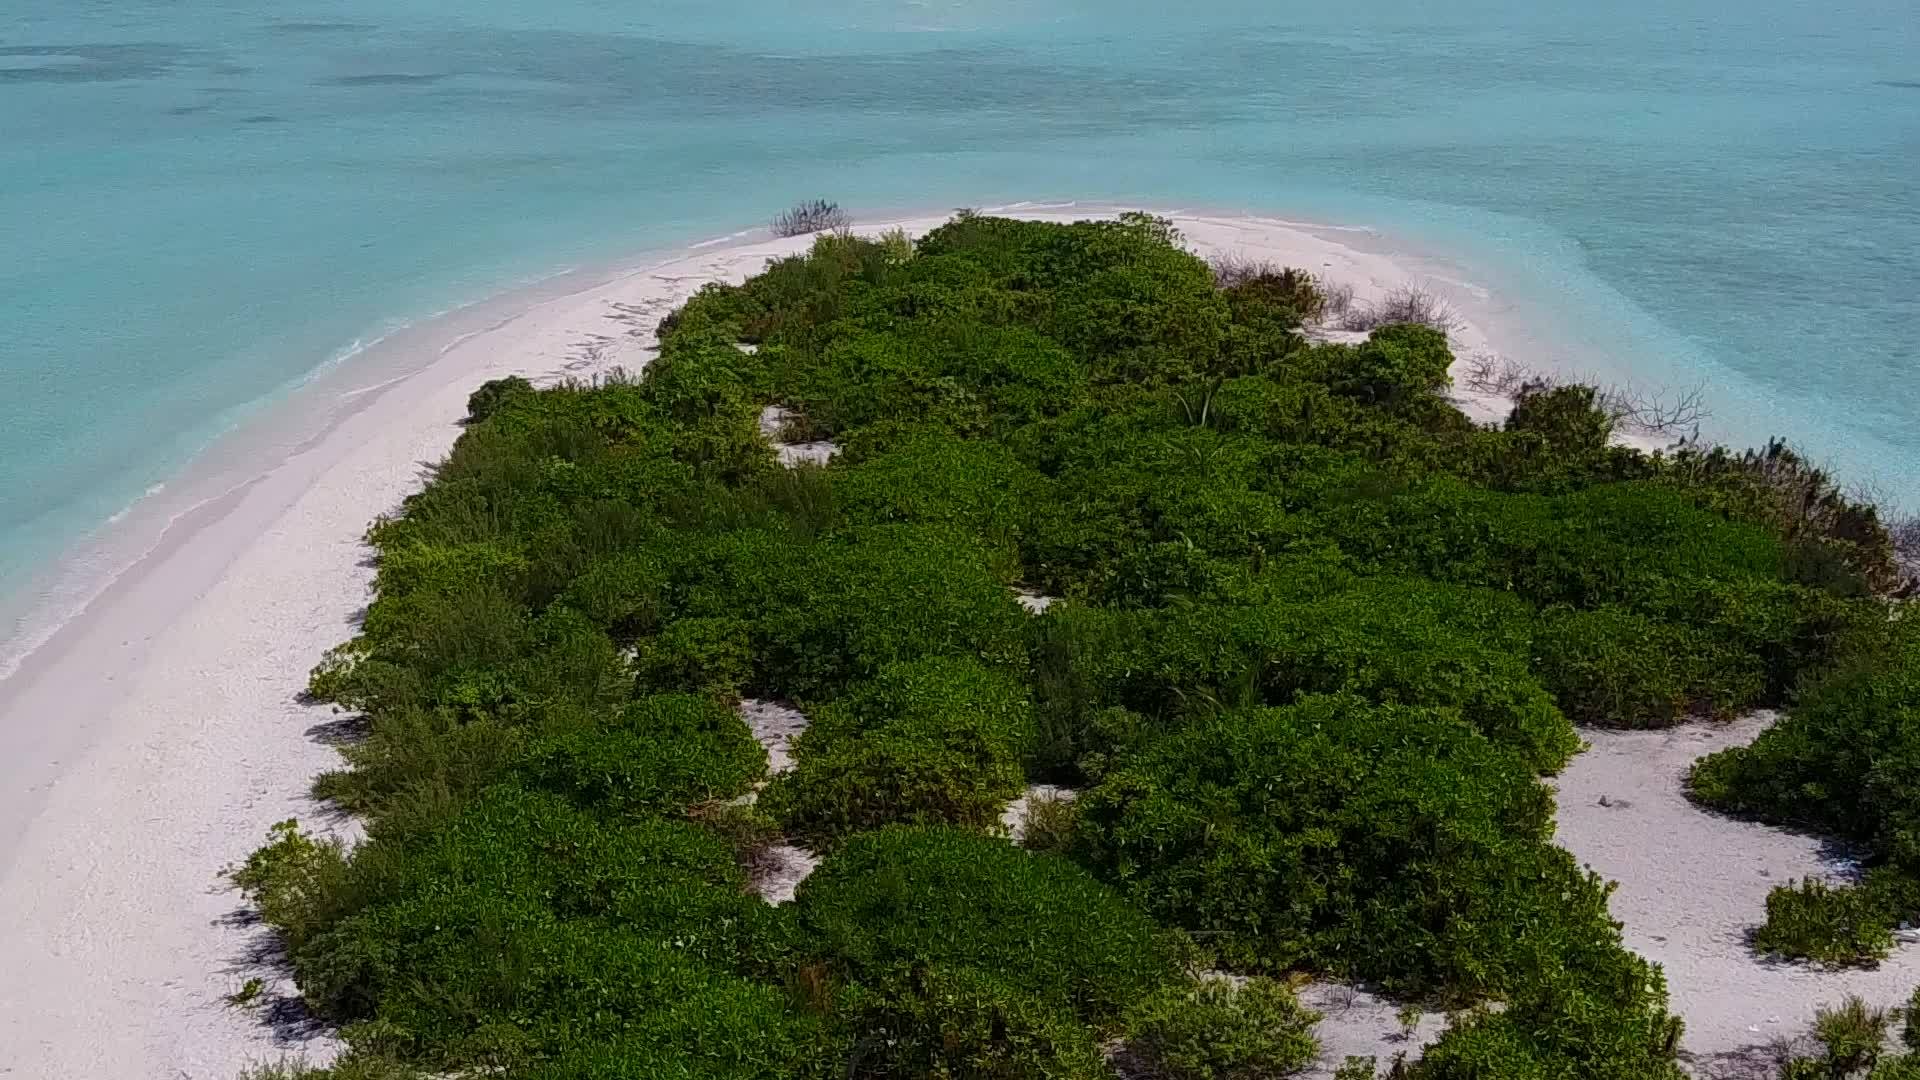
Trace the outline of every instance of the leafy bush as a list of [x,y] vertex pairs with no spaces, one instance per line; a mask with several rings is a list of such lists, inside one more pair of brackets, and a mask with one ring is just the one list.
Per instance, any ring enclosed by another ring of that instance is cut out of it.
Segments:
[[525,378],[518,376],[509,376],[486,382],[469,396],[467,422],[474,423],[485,421],[509,401],[518,396],[532,394],[534,387]]
[[331,920],[335,898],[343,889],[349,870],[341,843],[317,839],[299,829],[297,821],[290,819],[277,823],[271,830],[269,843],[252,853],[243,864],[231,872],[233,882],[257,908],[262,920],[280,930],[294,947],[308,940]]
[[694,617],[673,621],[660,634],[640,645],[636,662],[641,684],[659,690],[701,692],[721,697],[735,697],[755,675],[753,625],[749,620],[732,617]]
[[[1563,764],[1579,745],[1569,725],[1520,659],[1529,639],[1527,611],[1499,594],[1413,581],[1376,578],[1308,601],[1179,607],[1164,614],[1069,611],[1050,617],[1047,634],[1072,652],[1048,663],[1066,669],[1042,683],[1043,706],[1064,707],[1059,696],[1071,692],[1081,716],[1103,706],[1118,705],[1149,717],[1163,717],[1194,709],[1289,703],[1307,694],[1349,692],[1380,701],[1451,707],[1495,741],[1516,749],[1536,771],[1553,771]],[[1087,746],[1086,750],[1112,752],[1117,746]]]
[[970,1078],[974,1080],[1025,1080],[1034,1076],[1068,1080],[1106,1080],[1112,1075],[1089,1029],[1043,999],[1010,985],[1000,973],[977,967],[943,968],[935,965],[903,977],[884,976],[872,987],[861,986],[846,995],[841,1024],[853,1034],[854,1047],[847,1060],[856,1074]]
[[1073,798],[1058,794],[1035,794],[1030,797],[1020,840],[1023,847],[1030,851],[1049,854],[1064,854],[1070,850],[1077,813]]
[[[1242,326],[1255,321],[1269,321],[1293,329],[1303,324],[1319,322],[1326,311],[1328,299],[1311,273],[1294,268],[1267,268],[1232,282],[1223,282],[1234,321]],[[1217,262],[1213,264],[1217,280],[1220,275],[1220,266]]]
[[1403,406],[1437,394],[1450,383],[1448,372],[1453,359],[1444,332],[1425,326],[1408,323],[1384,326],[1374,331],[1366,342],[1337,355],[1343,362],[1329,365],[1323,378],[1334,391],[1370,405],[1388,407]]
[[1322,1017],[1301,1007],[1284,983],[1257,977],[1240,986],[1222,979],[1205,979],[1190,987],[1171,987],[1135,1006],[1128,1014],[1129,1047],[1146,1068],[1146,1075],[1171,1080],[1271,1080],[1292,1075],[1311,1062],[1319,1047],[1311,1029]]
[[1736,452],[1724,447],[1684,448],[1673,455],[1668,475],[1702,502],[1741,519],[1767,524],[1794,543],[1802,560],[1798,568],[1810,583],[1834,585],[1843,590],[1896,588],[1903,578],[1893,540],[1874,506],[1844,493],[1834,479],[1777,438],[1760,448]]
[[1831,886],[1813,877],[1800,882],[1775,887],[1767,896],[1766,921],[1753,935],[1753,947],[1763,952],[1830,965],[1872,964],[1885,957],[1893,947],[1892,915],[1873,890],[1865,886]]
[[991,566],[987,551],[965,534],[926,526],[878,525],[849,530],[816,547],[806,568],[810,595],[761,616],[768,676],[790,696],[820,696],[875,674],[888,663],[932,655],[967,655],[991,666],[1012,666],[1022,655],[1021,633],[1027,618]]
[[1661,727],[1702,715],[1723,716],[1762,697],[1765,681],[1753,658],[1726,648],[1701,629],[1654,619],[1625,608],[1612,605],[1586,611],[1557,609],[1545,617],[1535,643],[1542,678],[1567,713],[1577,721],[1617,727]]
[[1018,577],[1018,549],[1036,503],[1048,497],[1047,481],[998,444],[918,435],[882,454],[854,464],[832,476],[837,503],[843,513],[864,521],[929,525],[963,529],[988,541],[998,577]]
[[1628,992],[1608,999],[1551,983],[1529,988],[1526,997],[1501,1012],[1481,1008],[1459,1015],[1406,1074],[1416,1080],[1484,1080],[1491,1077],[1537,1080],[1578,1077],[1600,1080],[1685,1080],[1686,1075],[1675,1061],[1681,1030],[1680,1021],[1666,1014],[1664,989],[1630,984]]
[[1688,778],[1692,796],[1710,806],[1767,820],[1830,830],[1866,845],[1910,878],[1920,865],[1920,747],[1920,637],[1905,620],[1864,636],[1864,643],[1849,648],[1838,669],[1807,688],[1787,716],[1764,731],[1750,746],[1727,749],[1699,760]]
[[1813,1033],[1827,1051],[1827,1063],[1839,1074],[1844,1075],[1872,1065],[1879,1056],[1886,1041],[1893,1017],[1888,1011],[1871,1007],[1857,995],[1849,995],[1838,1008],[1817,1008]]
[[[1504,985],[1519,969],[1531,941],[1565,934],[1614,936],[1610,925],[1582,926],[1572,897],[1595,889],[1548,840],[1550,799],[1519,761],[1444,710],[1378,705],[1350,697],[1313,697],[1286,708],[1247,710],[1206,718],[1153,744],[1079,799],[1076,853],[1152,914],[1205,936],[1227,962],[1270,971],[1302,966],[1379,982],[1392,992],[1473,995]],[[1590,904],[1604,913],[1603,893]]]
[[[378,836],[357,850],[345,876],[328,891],[303,899],[303,913],[280,924],[307,931],[292,940],[296,974],[310,1002],[341,1021],[375,1017],[408,1033],[395,1052],[453,1063],[489,1053],[480,1043],[495,1012],[517,1001],[520,1012],[564,1026],[591,1015],[594,1026],[617,1022],[623,1010],[636,1017],[716,973],[754,970],[753,964],[774,962],[786,947],[769,909],[747,894],[730,844],[696,824],[657,818],[612,827],[551,796],[502,787],[484,794],[441,828],[420,838]],[[625,1005],[611,1006],[605,988],[631,977]]]
[[766,754],[736,711],[705,697],[665,695],[635,701],[605,723],[576,723],[528,744],[518,773],[526,787],[562,795],[578,805],[627,814],[679,813],[698,803],[738,796],[766,774]]
[[1024,687],[1015,679],[964,657],[939,657],[885,667],[874,680],[857,686],[843,699],[819,710],[797,744],[797,768],[774,781],[763,804],[790,831],[816,844],[829,844],[850,833],[889,824],[949,824],[985,829],[997,822],[1002,807],[1020,792],[1023,782],[1021,760],[1033,738],[1032,718]]
[[1347,1056],[1334,1074],[1333,1080],[1375,1080],[1376,1072],[1376,1058],[1369,1056]]
[[913,977],[915,971],[977,969],[1014,990],[1094,1024],[1115,1020],[1126,1008],[1173,977],[1172,956],[1150,920],[1080,868],[1060,858],[1030,854],[999,839],[956,829],[890,827],[855,837],[828,857],[798,889],[798,919],[824,962],[840,977],[870,984]]
[[1614,417],[1596,404],[1596,390],[1589,386],[1529,384],[1521,387],[1515,396],[1513,408],[1505,423],[1507,430],[1539,434],[1559,457],[1576,459],[1604,454],[1613,435]]
[[763,798],[767,810],[791,833],[815,845],[830,844],[850,834],[890,824],[948,824],[987,830],[998,820],[1002,807],[1020,791],[1022,777],[1018,761],[972,729],[954,729],[935,741],[910,731],[891,731],[834,744],[820,751],[803,752],[795,769],[775,779]]

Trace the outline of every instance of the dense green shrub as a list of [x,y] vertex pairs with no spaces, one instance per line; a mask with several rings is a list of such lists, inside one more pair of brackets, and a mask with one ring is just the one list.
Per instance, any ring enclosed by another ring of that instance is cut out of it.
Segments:
[[[1041,683],[1044,704],[1058,708],[1061,697],[1071,694],[1082,716],[1102,706],[1119,705],[1144,715],[1162,717],[1194,709],[1289,703],[1306,694],[1350,692],[1379,701],[1454,707],[1467,722],[1520,754],[1537,771],[1557,770],[1579,745],[1573,731],[1522,660],[1530,638],[1527,611],[1500,594],[1412,580],[1375,579],[1309,601],[1180,607],[1163,614],[1070,610],[1051,617],[1053,650],[1042,658],[1054,669]],[[1081,751],[1110,752],[1118,747],[1091,745]]]
[[1375,1080],[1377,1060],[1374,1056],[1362,1056],[1348,1055],[1333,1075],[1333,1080]]
[[1365,343],[1316,354],[1321,369],[1316,376],[1337,393],[1359,400],[1368,405],[1389,408],[1412,404],[1438,394],[1450,384],[1448,371],[1453,359],[1445,333],[1422,325],[1407,324],[1384,327],[1371,333]]
[[720,1059],[767,1063],[812,1040],[803,1018],[790,1017],[785,995],[748,977],[755,964],[776,964],[786,938],[763,905],[744,894],[729,845],[696,825],[660,820],[610,828],[557,800],[504,788],[487,793],[433,834],[413,837],[377,835],[348,861],[288,829],[236,876],[244,888],[263,901],[263,913],[288,935],[297,976],[310,1002],[330,1018],[364,1021],[346,1031],[349,1043],[366,1052],[429,1066],[520,1066],[621,1035],[651,1030],[661,1043]]
[[833,473],[832,481],[839,511],[858,520],[932,525],[961,529],[984,540],[998,576],[1010,579],[1020,575],[1018,552],[1036,505],[1048,499],[1048,482],[998,443],[956,440],[921,434],[913,436],[892,449]]
[[1150,920],[1080,868],[1060,858],[1028,853],[1002,840],[956,829],[890,827],[856,837],[834,852],[799,888],[798,917],[823,962],[840,977],[874,985],[888,979],[912,979],[916,971],[978,969],[1003,985],[1092,1023],[1108,1022],[1173,976],[1172,955]]
[[488,419],[513,397],[532,393],[534,388],[525,378],[518,376],[510,376],[488,381],[470,395],[467,403],[468,423],[478,423]]
[[761,615],[767,677],[791,696],[821,696],[873,675],[889,663],[932,655],[967,655],[994,667],[1016,665],[1023,655],[1022,632],[1027,617],[993,568],[986,549],[969,535],[932,526],[878,525],[850,529],[817,546],[804,569],[810,594]]
[[1768,899],[1766,923],[1755,933],[1754,946],[1767,952],[1831,964],[1871,962],[1891,948],[1891,926],[1920,912],[1920,767],[1920,634],[1906,621],[1857,624],[1839,651],[1845,656],[1836,670],[1813,681],[1788,712],[1748,746],[1726,749],[1697,761],[1688,778],[1691,797],[1711,807],[1768,821],[1826,830],[1865,848],[1877,865],[1860,886],[1829,887],[1813,880],[1773,890]]
[[974,1080],[1028,1080],[1037,1076],[1057,1080],[1108,1080],[1112,1075],[1090,1029],[1045,999],[1012,985],[1000,972],[985,968],[929,966],[904,975],[882,975],[870,986],[861,984],[843,996],[839,1021],[852,1045],[845,1058],[852,1075],[929,1077]]
[[766,755],[736,711],[709,698],[686,695],[664,695],[638,700],[604,721],[573,723],[526,745],[518,772],[526,787],[561,794],[575,804],[625,814],[678,813],[697,803],[739,796],[766,773]]
[[766,809],[790,832],[814,845],[829,844],[851,833],[891,824],[948,824],[987,830],[998,821],[1002,808],[1020,792],[1022,777],[1019,761],[972,728],[955,728],[933,740],[913,731],[885,731],[804,753],[795,770],[776,778],[763,798]]
[[[1234,966],[1276,971],[1300,965],[1379,982],[1394,992],[1472,995],[1501,987],[1522,971],[1530,948],[1565,948],[1581,935],[1613,936],[1599,892],[1549,840],[1551,801],[1519,761],[1444,710],[1378,705],[1351,697],[1313,697],[1291,707],[1233,712],[1207,718],[1154,743],[1079,799],[1076,852],[1149,912],[1173,924],[1204,933],[1209,944]],[[1600,912],[1597,926],[1579,922],[1587,905]],[[1591,905],[1570,903],[1573,896],[1595,896]]]
[[1539,605],[1562,603],[1584,607],[1631,600],[1668,579],[1690,575],[1726,579],[1779,575],[1785,558],[1780,540],[1760,527],[1732,522],[1694,506],[1684,494],[1656,484],[1607,484],[1556,497],[1488,492],[1453,481],[1436,481],[1383,500],[1360,500],[1340,505],[1321,517],[1321,526],[1351,557],[1384,569],[1512,591]]
[[1834,966],[1876,963],[1892,950],[1895,915],[1871,887],[1864,885],[1829,885],[1817,878],[1801,880],[1771,889],[1766,902],[1766,922],[1754,932],[1753,946],[1762,952]]
[[1556,458],[1578,460],[1604,454],[1614,431],[1614,418],[1596,404],[1597,392],[1593,387],[1574,385],[1553,387],[1536,384],[1522,387],[1515,395],[1513,408],[1505,423],[1506,430],[1534,433],[1541,436]]
[[1055,793],[1035,793],[1030,796],[1020,838],[1021,846],[1030,851],[1052,854],[1066,854],[1071,848],[1073,831],[1077,818],[1077,809],[1072,798]]
[[766,794],[763,805],[792,832],[820,845],[850,833],[889,824],[951,824],[983,829],[997,823],[1002,807],[1019,793],[1023,783],[1021,763],[1034,737],[1032,715],[1024,686],[1013,677],[966,657],[934,657],[885,667],[874,680],[855,686],[846,697],[820,709],[798,743],[798,768],[776,779]]
[[580,612],[610,634],[616,640],[627,641],[655,630],[662,616],[663,594],[670,582],[666,570],[659,561],[634,551],[612,556],[589,564],[558,598],[557,602]]
[[1912,1052],[1920,1043],[1920,990],[1916,990],[1905,1009],[1877,1009],[1856,995],[1850,995],[1837,1006],[1822,1005],[1816,1009],[1813,1038],[1820,1051],[1817,1056],[1795,1056],[1783,1062],[1777,1076],[1782,1080],[1844,1080],[1848,1077],[1863,1077],[1867,1080],[1913,1080],[1920,1075],[1920,1053],[1887,1054],[1886,1049],[1889,1030],[1897,1020],[1905,1019],[1900,1041]]
[[1761,733],[1752,745],[1717,752],[1696,764],[1689,780],[1694,797],[1714,807],[1776,821],[1828,829],[1864,843],[1912,868],[1920,864],[1920,729],[1920,635],[1904,629],[1894,649],[1855,656],[1804,693],[1787,716]]
[[1665,994],[1656,974],[1639,985],[1630,984],[1619,994],[1600,997],[1550,983],[1529,989],[1501,1011],[1482,1009],[1460,1014],[1407,1074],[1415,1080],[1682,1080],[1687,1076],[1675,1061],[1681,1029],[1679,1020],[1665,1013]]
[[909,729],[933,739],[959,727],[978,732],[983,740],[1016,757],[1026,749],[1034,730],[1028,691],[1022,680],[1006,670],[991,668],[968,656],[931,655],[924,658],[888,664],[873,678],[850,688],[845,695],[814,710],[812,721],[802,737],[803,746],[821,746],[882,731]]
[[1796,553],[1793,568],[1797,579],[1845,594],[1896,588],[1903,575],[1889,534],[1873,505],[1845,493],[1834,479],[1777,438],[1761,448],[1738,451],[1723,446],[1682,448],[1674,453],[1664,472],[1667,479],[1701,503],[1739,519],[1761,523],[1790,539]]
[[640,683],[653,689],[703,692],[722,697],[734,696],[755,677],[753,622],[738,617],[692,617],[673,621],[656,636],[642,643],[637,652],[636,666]]
[[1189,987],[1173,986],[1145,1000],[1126,1014],[1130,1048],[1147,1076],[1169,1080],[1276,1080],[1294,1074],[1311,1062],[1319,1047],[1311,1029],[1322,1017],[1301,1007],[1284,983],[1256,977],[1239,986],[1223,979],[1205,979]]
[[1762,697],[1764,682],[1756,657],[1724,648],[1700,628],[1660,621],[1626,608],[1612,605],[1590,610],[1556,609],[1545,616],[1534,645],[1541,677],[1567,714],[1577,721],[1618,727],[1660,727],[1698,716],[1723,716]]

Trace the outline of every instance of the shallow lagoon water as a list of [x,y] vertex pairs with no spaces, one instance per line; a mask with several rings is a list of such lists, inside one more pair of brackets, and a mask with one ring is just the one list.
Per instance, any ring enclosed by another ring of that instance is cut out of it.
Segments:
[[0,591],[20,589],[72,545],[175,474],[214,438],[395,327],[552,273],[749,228],[795,198],[828,195],[859,212],[1075,198],[1256,211],[1373,228],[1394,243],[1442,254],[1529,324],[1534,360],[1654,385],[1706,384],[1716,410],[1706,434],[1745,443],[1779,432],[1900,504],[1920,506],[1920,383],[1914,376],[1920,278],[1920,20],[1906,0],[1571,3],[1145,3],[1108,0],[854,0],[612,3],[608,0],[317,0],[278,14],[232,0],[16,0],[0,23]]

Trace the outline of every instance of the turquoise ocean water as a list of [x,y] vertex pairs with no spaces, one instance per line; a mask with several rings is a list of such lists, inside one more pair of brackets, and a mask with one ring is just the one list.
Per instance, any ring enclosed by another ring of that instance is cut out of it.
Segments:
[[1671,384],[1706,381],[1717,408],[1713,431],[1746,442],[1780,432],[1908,506],[1920,498],[1920,14],[1909,0],[1630,0],[1606,5],[1555,0],[1150,3],[1128,0],[311,0],[296,6],[212,0],[11,0],[0,13],[0,591],[20,584],[170,475],[219,432],[388,329],[562,268],[683,244],[755,224],[795,198],[826,194],[859,211],[1075,198],[1241,209],[1370,226],[1453,256],[1619,373]]

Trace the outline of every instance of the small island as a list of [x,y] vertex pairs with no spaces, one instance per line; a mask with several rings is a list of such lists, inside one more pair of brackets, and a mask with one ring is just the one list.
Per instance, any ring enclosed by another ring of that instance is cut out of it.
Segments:
[[[1167,219],[1016,220],[964,212],[927,233],[860,235],[838,222],[741,285],[709,284],[658,324],[658,353],[638,375],[480,386],[455,448],[399,511],[373,524],[377,593],[360,629],[314,672],[309,692],[350,719],[355,735],[316,793],[366,826],[353,846],[286,822],[233,876],[283,943],[302,1004],[347,1045],[334,1064],[262,1066],[263,1077],[772,1080],[855,1077],[1251,1080],[1299,1074],[1432,1080],[1677,1080],[1695,1065],[1662,968],[1627,948],[1604,881],[1557,841],[1555,783],[1592,734],[1715,725],[1779,709],[1776,723],[1692,767],[1686,793],[1703,811],[1814,832],[1858,854],[1859,881],[1784,880],[1750,917],[1755,963],[1849,971],[1887,957],[1920,899],[1920,630],[1897,600],[1912,582],[1881,516],[1781,445],[1741,453],[1674,438],[1678,413],[1565,380],[1500,374],[1455,353],[1453,314],[1418,289],[1361,298],[1303,268],[1190,254]],[[1786,1045],[1754,1077],[1919,1076],[1920,1057],[1882,1050],[1898,1026],[1880,1003],[1852,999],[1819,1009],[1817,1037]],[[1368,1053],[1333,1054],[1336,999],[1394,1016],[1404,1031]]]

